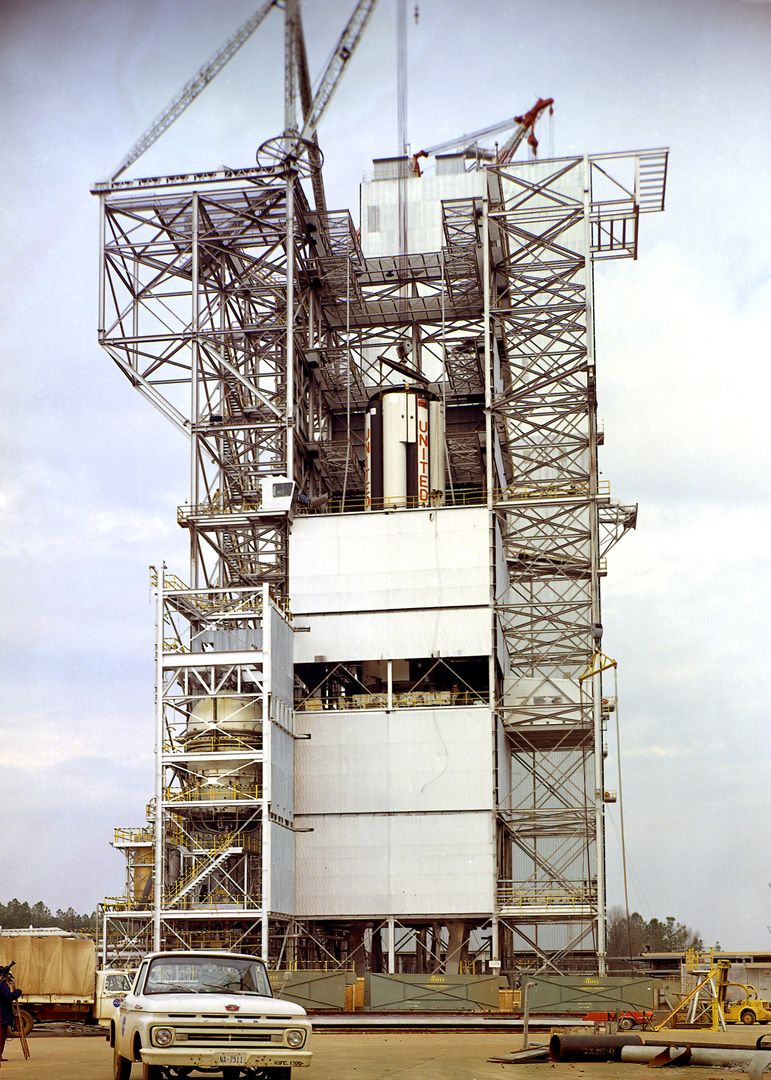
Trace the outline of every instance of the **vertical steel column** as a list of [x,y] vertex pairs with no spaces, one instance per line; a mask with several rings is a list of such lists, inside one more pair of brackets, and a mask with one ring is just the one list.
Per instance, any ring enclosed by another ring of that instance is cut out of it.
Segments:
[[[583,219],[585,262],[586,344],[588,408],[589,497],[588,506],[590,537],[590,586],[592,653],[599,650],[601,620],[599,566],[598,473],[596,430],[596,392],[594,334],[593,264],[591,242],[591,162],[585,154],[583,161]],[[602,719],[602,677],[599,668],[591,679],[592,706],[594,741],[594,783],[595,851],[597,882],[597,952],[598,974],[606,975],[606,904],[604,814],[604,753]]]
[[294,476],[294,419],[293,415],[294,401],[294,286],[295,264],[294,235],[294,189],[296,174],[294,167],[289,165],[286,180],[286,307],[286,401],[285,412],[286,434],[286,467],[287,475],[291,480]]
[[156,574],[156,681],[155,706],[155,808],[153,894],[153,951],[161,951],[161,918],[163,886],[164,823],[163,808],[163,647],[164,609],[165,562],[159,569],[151,568]]
[[[492,821],[491,826],[494,847],[497,853],[497,820],[496,815],[499,799],[497,776],[497,715],[496,702],[497,696],[496,675],[497,631],[495,563],[495,523],[493,491],[494,480],[493,461],[493,427],[492,416],[493,382],[491,337],[492,333],[490,304],[491,300],[490,276],[491,268],[489,241],[489,188],[482,203],[483,305],[484,362],[486,465],[486,502],[488,521],[488,567],[490,626],[490,651],[488,661],[488,686],[492,749],[492,770],[491,781],[493,797]],[[500,874],[497,857],[492,860],[491,905],[491,917],[497,909],[498,883]],[[497,934],[493,934],[492,948],[497,959]]]
[[[190,471],[190,502],[193,507],[199,504],[199,436],[198,432],[199,412],[199,287],[199,195],[196,190],[192,195],[191,212],[192,221],[191,250],[192,265],[191,270],[191,335],[190,436],[191,448]],[[198,536],[195,529],[191,529],[189,534],[190,550],[190,583],[192,588],[196,588],[200,585],[199,562],[197,555]],[[221,491],[225,487],[221,482]]]
[[286,0],[285,23],[285,140],[287,154],[286,191],[286,387],[285,423],[286,427],[286,472],[291,480],[294,476],[294,286],[295,267],[294,218],[294,191],[297,175],[294,159],[297,150],[295,142],[297,136],[296,97],[296,55],[298,8],[298,0]]
[[267,964],[269,957],[269,914],[271,903],[271,846],[269,809],[271,797],[272,727],[271,714],[272,617],[269,584],[263,583],[261,590],[262,620],[262,728],[263,744],[262,787],[260,794],[261,816],[261,840],[260,847],[262,863],[261,872],[261,957]]
[[106,203],[106,195],[101,195],[99,201],[100,256],[98,292],[98,325],[97,330],[99,343],[102,344],[105,334],[105,295],[106,273],[105,257]]

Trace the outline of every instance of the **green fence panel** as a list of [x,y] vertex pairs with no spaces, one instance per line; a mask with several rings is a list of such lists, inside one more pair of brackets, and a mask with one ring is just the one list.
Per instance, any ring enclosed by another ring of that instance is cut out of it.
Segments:
[[345,1007],[345,992],[348,979],[345,971],[328,972],[312,970],[278,970],[269,971],[271,985],[276,996],[296,1003],[309,1010],[336,1010],[343,1011]]
[[522,976],[523,993],[526,980],[535,984],[528,989],[528,998],[531,1012],[569,1013],[634,1011],[651,1010],[654,1006],[654,979],[648,978],[613,976],[535,976],[527,980]]
[[395,975],[373,974],[368,976],[365,992],[365,1007],[372,1011],[444,1011],[453,1012],[498,1010],[498,976],[428,975]]

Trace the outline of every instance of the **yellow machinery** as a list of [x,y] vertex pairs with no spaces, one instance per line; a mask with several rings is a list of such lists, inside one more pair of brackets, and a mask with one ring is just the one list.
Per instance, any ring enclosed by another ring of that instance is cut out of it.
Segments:
[[[657,1026],[655,1030],[671,1025],[675,1027],[710,1027],[714,1030],[724,1030],[727,1023],[742,1023],[748,1025],[771,1022],[771,1002],[760,999],[754,986],[728,980],[730,960],[712,960],[709,969],[695,986]],[[728,1001],[728,989],[733,986],[744,990],[744,995],[738,1000]]]

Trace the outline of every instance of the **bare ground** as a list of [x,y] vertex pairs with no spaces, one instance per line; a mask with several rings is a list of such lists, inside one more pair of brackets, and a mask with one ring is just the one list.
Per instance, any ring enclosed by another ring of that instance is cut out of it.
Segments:
[[[643,1065],[588,1061],[553,1064],[548,1062],[515,1065],[490,1062],[490,1058],[506,1056],[521,1046],[520,1035],[477,1033],[334,1034],[318,1033],[314,1037],[314,1059],[311,1068],[294,1070],[295,1080],[414,1080],[539,1080],[639,1080],[644,1080]],[[104,1039],[57,1036],[30,1038],[31,1060],[23,1060],[17,1039],[6,1044],[7,1062],[0,1066],[2,1080],[111,1080],[112,1052]],[[758,1036],[771,1028],[747,1027],[731,1026],[727,1033],[697,1032],[674,1032],[651,1034],[648,1038],[665,1039],[677,1045],[690,1041],[753,1047]],[[691,1067],[687,1069],[668,1069],[668,1075],[676,1080],[727,1080],[748,1075],[713,1067]],[[548,1034],[536,1033],[530,1036],[530,1045],[548,1043]],[[139,1080],[140,1068],[135,1065],[131,1080]]]

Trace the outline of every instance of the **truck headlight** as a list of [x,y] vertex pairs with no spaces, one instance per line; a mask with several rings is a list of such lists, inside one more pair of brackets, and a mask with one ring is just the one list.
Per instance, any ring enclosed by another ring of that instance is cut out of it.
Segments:
[[305,1032],[297,1029],[292,1029],[286,1032],[286,1042],[289,1047],[296,1049],[300,1048],[305,1043]]
[[174,1040],[174,1034],[173,1029],[166,1027],[157,1027],[153,1029],[153,1041],[157,1047],[166,1047],[172,1044]]

